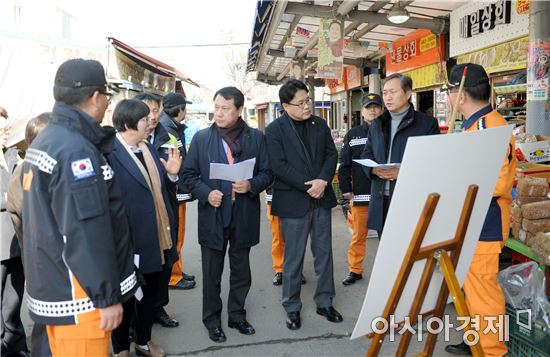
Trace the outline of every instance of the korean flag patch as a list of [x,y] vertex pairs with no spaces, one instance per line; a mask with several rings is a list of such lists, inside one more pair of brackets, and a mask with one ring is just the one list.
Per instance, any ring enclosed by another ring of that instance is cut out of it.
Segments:
[[80,159],[82,160],[73,161],[71,164],[72,171],[74,176],[75,180],[81,180],[86,178],[91,177],[96,175],[91,161],[90,158]]

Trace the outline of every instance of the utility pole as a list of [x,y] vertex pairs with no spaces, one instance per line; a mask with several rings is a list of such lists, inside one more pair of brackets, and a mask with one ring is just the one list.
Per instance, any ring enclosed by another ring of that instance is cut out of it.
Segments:
[[527,83],[528,87],[527,98],[527,108],[526,131],[529,134],[535,134],[550,135],[550,73],[549,69],[550,65],[550,27],[547,22],[550,17],[550,1],[529,1],[529,46],[527,76]]

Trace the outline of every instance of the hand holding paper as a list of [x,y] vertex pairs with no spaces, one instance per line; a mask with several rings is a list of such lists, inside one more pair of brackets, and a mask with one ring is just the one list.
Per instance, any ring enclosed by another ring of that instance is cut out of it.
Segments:
[[379,164],[372,160],[368,159],[355,159],[352,161],[354,161],[364,166],[374,168],[378,168],[382,170],[389,169],[397,167],[400,167],[400,163]]
[[247,160],[230,165],[229,164],[213,163],[210,164],[210,179],[216,179],[225,180],[229,181],[234,182],[251,179],[253,176],[253,172],[256,160],[256,157],[251,159]]

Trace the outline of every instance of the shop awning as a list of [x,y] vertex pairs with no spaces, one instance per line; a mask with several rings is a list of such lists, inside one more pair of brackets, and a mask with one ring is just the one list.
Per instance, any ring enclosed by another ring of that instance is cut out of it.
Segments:
[[152,57],[147,55],[124,43],[123,42],[112,37],[108,37],[109,43],[117,50],[122,52],[133,61],[145,68],[153,72],[164,76],[173,77],[179,80],[184,81],[196,87],[201,87],[198,83],[192,80],[185,74],[173,67]]
[[[429,29],[438,34],[448,32],[450,12],[464,3],[459,1],[402,1],[374,0],[364,1],[358,0],[338,1],[274,1],[258,0],[251,43],[248,54],[247,72],[258,72],[257,80],[271,84],[280,84],[289,73],[293,63],[305,62],[304,72],[313,71],[316,67],[318,55],[319,27],[322,18],[338,18],[344,20],[344,65],[354,65],[359,68],[378,67],[380,61],[384,61],[389,45],[395,40],[419,28]],[[411,17],[405,23],[397,24],[389,22],[387,15],[394,7],[399,5],[406,8]]]

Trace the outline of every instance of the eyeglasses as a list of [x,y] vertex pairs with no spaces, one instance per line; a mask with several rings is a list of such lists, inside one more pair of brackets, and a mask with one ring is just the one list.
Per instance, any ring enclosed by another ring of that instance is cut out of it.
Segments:
[[309,106],[312,102],[312,98],[309,97],[303,101],[300,102],[295,104],[291,103],[286,103],[289,105],[299,107]]
[[106,96],[106,97],[109,102],[112,98],[112,94],[105,92],[98,92]]

